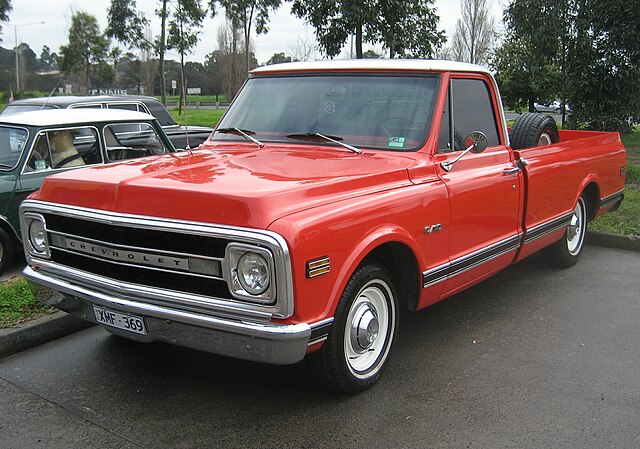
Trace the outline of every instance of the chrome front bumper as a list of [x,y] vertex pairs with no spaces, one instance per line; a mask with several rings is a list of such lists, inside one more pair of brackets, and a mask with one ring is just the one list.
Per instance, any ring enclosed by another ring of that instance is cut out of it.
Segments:
[[[159,341],[241,359],[279,365],[292,364],[302,360],[312,337],[312,329],[326,329],[332,319],[312,325],[306,323],[294,324],[280,324],[269,322],[258,322],[207,315],[150,304],[118,297],[71,283],[65,280],[27,266],[23,273],[27,279],[55,290],[59,293],[46,300],[47,304],[89,321],[96,323],[93,307],[94,304],[124,313],[142,316],[146,321],[147,335],[134,334],[117,328],[105,326],[110,332],[136,341],[145,342]],[[313,342],[319,341],[314,334]]]

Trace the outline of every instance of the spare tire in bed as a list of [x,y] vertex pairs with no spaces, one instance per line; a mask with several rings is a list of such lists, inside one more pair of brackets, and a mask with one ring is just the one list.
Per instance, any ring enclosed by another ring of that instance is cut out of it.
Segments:
[[531,113],[525,113],[516,120],[509,133],[511,146],[514,149],[528,148],[538,146],[548,145],[559,141],[559,135],[557,125],[553,117],[547,114]]

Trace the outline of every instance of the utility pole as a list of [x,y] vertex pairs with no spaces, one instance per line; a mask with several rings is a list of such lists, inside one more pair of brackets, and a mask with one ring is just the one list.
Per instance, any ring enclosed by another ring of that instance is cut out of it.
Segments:
[[15,50],[15,63],[16,85],[16,91],[20,90],[19,62],[19,57],[18,36],[18,30],[27,26],[38,24],[45,24],[45,22],[33,22],[25,24],[19,25],[13,25],[7,22],[2,22],[7,26],[14,30]]

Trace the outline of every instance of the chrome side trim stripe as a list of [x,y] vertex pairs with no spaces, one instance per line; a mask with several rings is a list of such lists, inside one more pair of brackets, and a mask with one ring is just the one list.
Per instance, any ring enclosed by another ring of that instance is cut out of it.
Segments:
[[541,224],[531,228],[525,231],[524,245],[527,244],[550,233],[566,227],[571,223],[571,219],[573,216],[573,212],[570,212],[557,218]]
[[506,239],[447,263],[423,272],[423,288],[431,286],[463,273],[500,256],[515,250],[520,247],[521,241],[521,235],[517,234]]
[[623,195],[624,190],[620,190],[620,191],[600,199],[600,209],[606,208],[607,207],[623,199],[624,195],[624,193]]
[[320,342],[326,340],[331,329],[334,319],[333,317],[324,320],[313,324],[311,324],[311,333],[308,345],[312,345]]

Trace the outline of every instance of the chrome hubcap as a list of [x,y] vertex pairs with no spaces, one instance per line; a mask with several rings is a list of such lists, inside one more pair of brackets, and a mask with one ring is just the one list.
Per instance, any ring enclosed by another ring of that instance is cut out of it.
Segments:
[[379,280],[372,280],[363,287],[352,304],[348,313],[344,335],[344,352],[348,368],[354,376],[361,378],[367,378],[376,373],[384,363],[390,348],[390,337],[393,333],[395,321],[395,309],[391,291],[387,284]]
[[584,224],[586,220],[585,213],[585,209],[582,200],[580,200],[574,210],[572,218],[571,216],[571,221],[567,229],[566,235],[567,241],[567,247],[571,255],[575,255],[579,253],[583,243],[584,231]]
[[351,324],[351,346],[356,353],[361,353],[369,349],[374,343],[378,336],[379,328],[379,323],[376,314],[375,308],[369,303],[362,303],[355,312]]
[[573,240],[580,230],[580,223],[578,217],[574,214],[571,219],[571,222],[568,228],[568,238],[569,240]]

